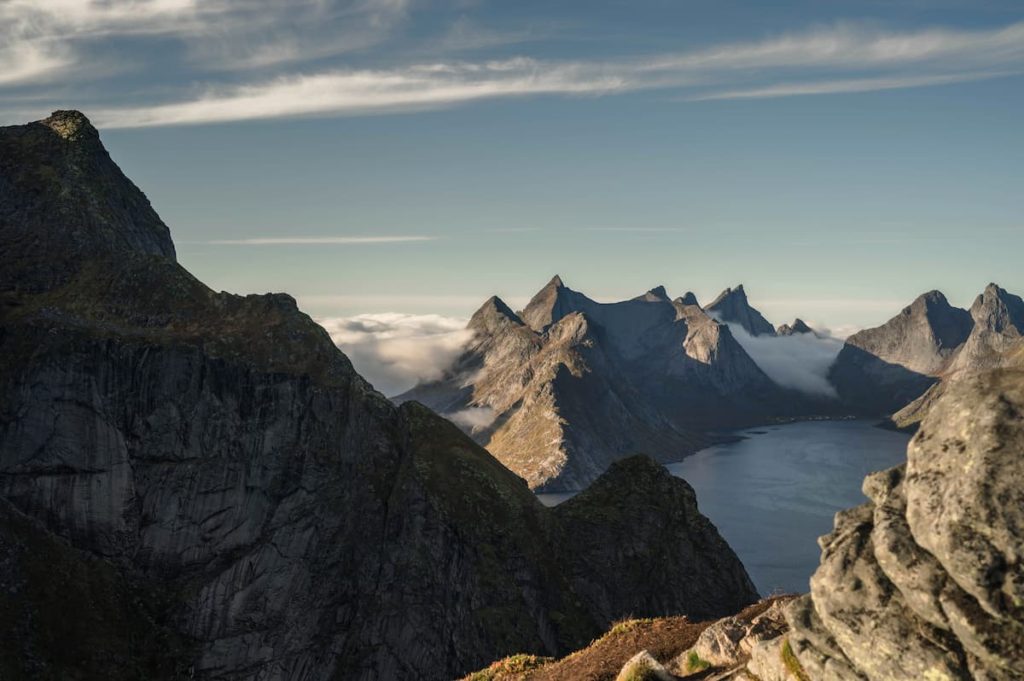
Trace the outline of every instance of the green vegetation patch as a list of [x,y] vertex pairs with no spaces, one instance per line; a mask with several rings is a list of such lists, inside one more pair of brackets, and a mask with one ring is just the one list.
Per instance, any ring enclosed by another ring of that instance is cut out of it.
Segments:
[[701,658],[696,651],[691,650],[687,655],[686,664],[686,668],[688,672],[696,672],[704,670],[711,666],[710,662]]
[[781,658],[784,665],[788,672],[798,681],[810,681],[810,679],[796,656],[787,637],[783,644],[781,650]]

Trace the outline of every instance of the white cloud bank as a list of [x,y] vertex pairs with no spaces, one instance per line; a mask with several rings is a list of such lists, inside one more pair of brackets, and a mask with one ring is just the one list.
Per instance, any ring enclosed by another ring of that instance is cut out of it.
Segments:
[[[431,314],[419,315],[396,313],[375,313],[316,320],[328,331],[336,344],[351,360],[356,369],[378,390],[388,396],[396,395],[414,386],[417,382],[440,378],[444,369],[451,366],[472,334],[465,329],[467,320]],[[480,415],[465,415],[469,427],[480,421]]]
[[737,324],[728,324],[731,333],[765,374],[779,385],[816,396],[837,397],[835,390],[827,378],[829,370],[843,346],[843,341],[819,330],[819,334],[796,334],[789,336],[752,336]]

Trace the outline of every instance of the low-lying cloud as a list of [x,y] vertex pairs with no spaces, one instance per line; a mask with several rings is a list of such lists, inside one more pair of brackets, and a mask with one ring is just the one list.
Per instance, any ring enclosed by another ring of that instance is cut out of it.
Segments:
[[459,355],[472,333],[466,330],[466,320],[433,314],[419,315],[396,313],[377,313],[316,320],[328,331],[335,343],[351,360],[356,369],[378,390],[388,396],[396,395],[409,389],[419,382],[438,379]]
[[828,379],[828,372],[843,346],[843,341],[819,331],[819,334],[797,334],[789,336],[752,336],[737,324],[728,324],[732,334],[760,368],[774,381],[784,387],[793,389],[812,395],[834,398],[838,395]]
[[456,424],[464,427],[470,430],[470,432],[476,432],[485,429],[493,423],[496,417],[494,410],[488,407],[469,407],[469,408],[442,415]]

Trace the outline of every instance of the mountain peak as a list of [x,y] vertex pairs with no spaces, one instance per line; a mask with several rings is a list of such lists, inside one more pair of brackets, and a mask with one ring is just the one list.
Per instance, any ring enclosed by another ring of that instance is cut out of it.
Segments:
[[512,310],[508,305],[497,296],[491,296],[472,316],[468,325],[470,330],[492,333],[499,327],[510,322],[516,325],[523,325],[522,321]]
[[541,290],[536,293],[519,315],[523,322],[538,332],[542,331],[575,309],[574,301],[584,297],[565,286],[560,276],[556,274]]
[[1024,300],[1020,297],[1010,293],[994,283],[990,283],[985,289],[983,293],[977,297],[971,308],[970,313],[976,323],[990,330],[1001,333],[1013,329],[1020,333],[1024,333]]
[[[0,127],[0,226],[0,281],[0,289],[47,290],[67,283],[86,263],[156,255],[174,262],[176,252],[169,231],[139,188],[126,178],[105,149],[96,130],[82,113],[63,109],[45,119],[28,124]],[[44,242],[50,245],[46,250],[38,246]]]
[[649,290],[644,294],[633,299],[634,301],[657,302],[667,302],[670,300],[667,292],[664,286],[659,285]]
[[786,336],[813,333],[813,329],[806,324],[801,318],[795,318],[792,324],[782,324],[777,330],[777,335],[782,336]]
[[676,299],[676,303],[677,302],[683,305],[693,305],[700,306],[697,298],[695,294],[691,291],[687,291],[683,296]]
[[728,288],[724,291],[709,305],[705,308],[708,312],[716,314],[722,322],[738,324],[750,334],[755,336],[760,335],[775,336],[776,332],[774,326],[770,323],[754,308],[749,305],[743,285],[741,284],[733,288]]
[[61,138],[71,141],[76,141],[84,139],[93,139],[98,140],[98,133],[89,120],[84,114],[76,110],[56,110],[49,117],[39,122],[55,131]]

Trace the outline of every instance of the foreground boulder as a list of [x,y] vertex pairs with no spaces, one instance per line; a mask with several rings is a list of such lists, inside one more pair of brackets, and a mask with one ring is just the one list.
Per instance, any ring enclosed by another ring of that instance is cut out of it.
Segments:
[[[1007,681],[1024,677],[1024,526],[1024,371],[1008,370],[968,377],[954,384],[936,401],[909,447],[907,465],[869,475],[863,486],[869,503],[837,514],[833,532],[821,539],[822,561],[811,581],[811,593],[795,601],[786,612],[791,629],[781,640],[806,678],[881,681],[908,681],[922,679]],[[776,657],[775,673],[783,673],[786,655]]]
[[[457,428],[417,403],[397,408],[370,387],[320,328],[287,295],[239,296],[213,292],[176,263],[168,231],[143,195],[110,160],[95,129],[79,112],[58,112],[44,121],[0,130],[0,517],[0,678],[286,679],[450,679],[513,652],[555,655],[580,647],[640,602],[651,614],[688,613],[694,581],[708,588],[691,607],[723,614],[744,598],[742,566],[692,504],[681,517],[655,502],[644,506],[644,521],[668,530],[645,542],[635,538],[625,506],[575,514],[544,509],[524,483]],[[695,546],[721,549],[700,565],[726,566],[724,579],[683,571],[650,581],[640,579],[693,554]],[[658,484],[629,491],[654,501],[693,493],[683,482],[660,479],[653,471],[643,478]],[[575,536],[591,536],[586,561],[564,551]]]

